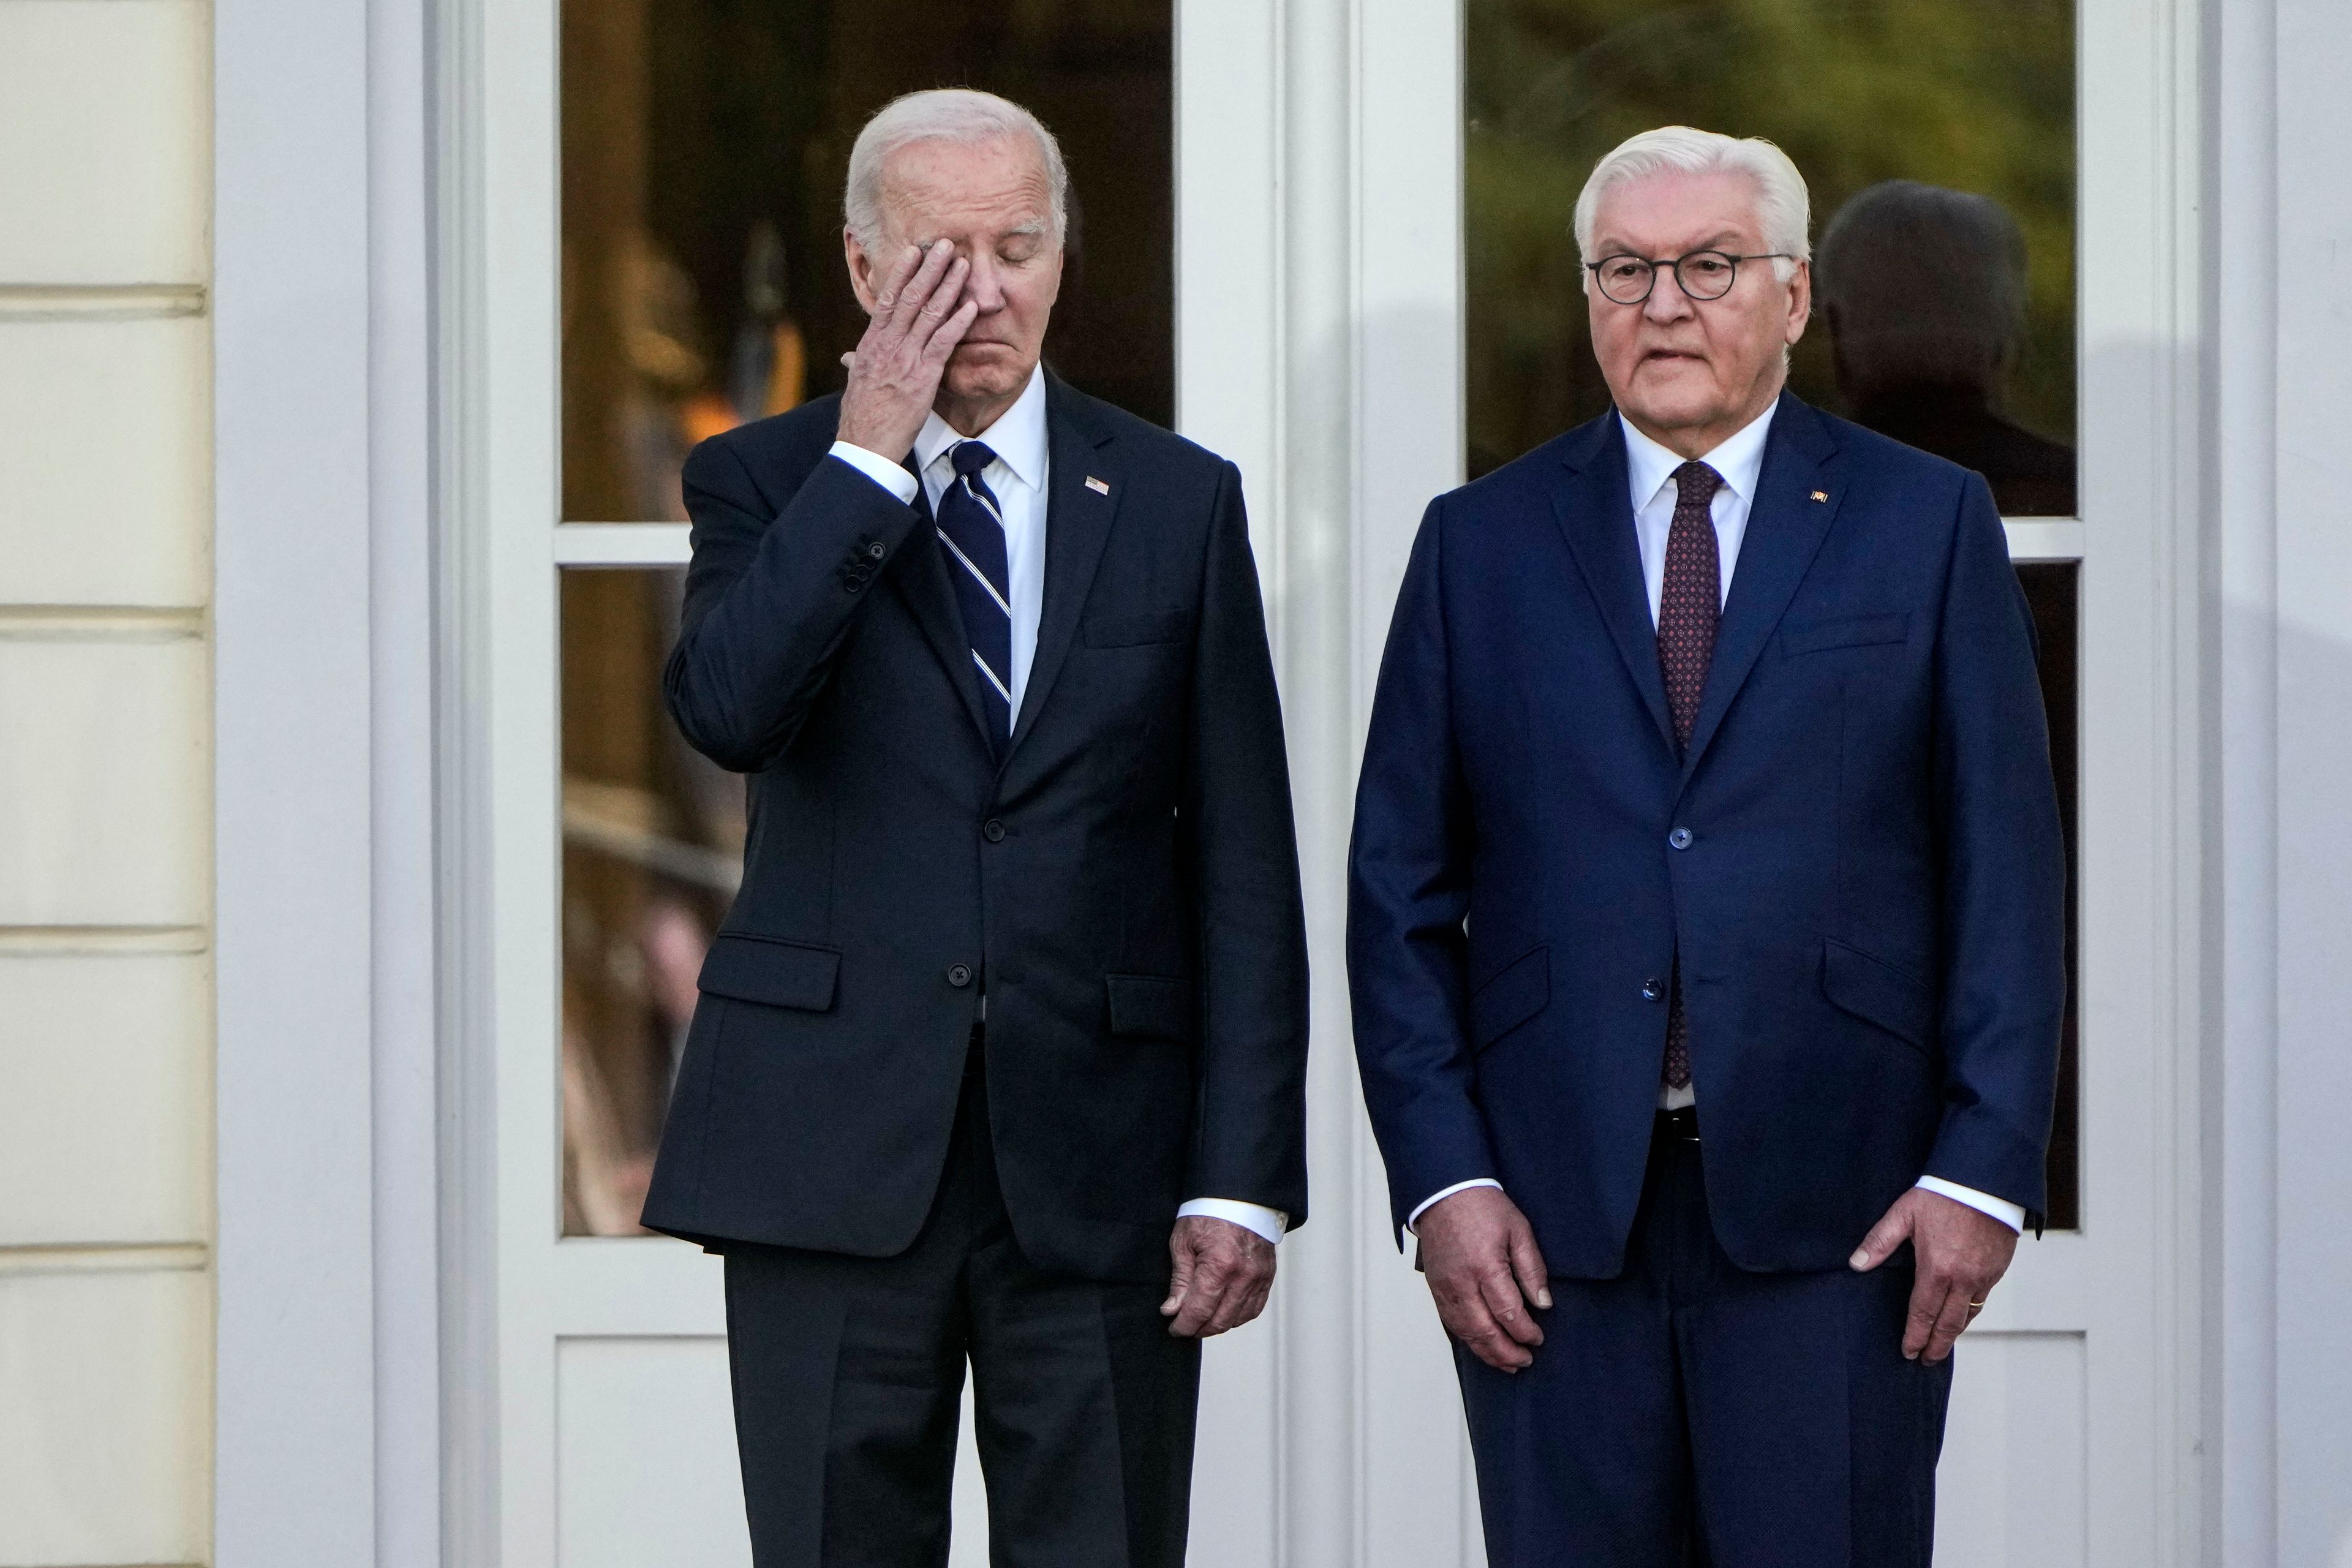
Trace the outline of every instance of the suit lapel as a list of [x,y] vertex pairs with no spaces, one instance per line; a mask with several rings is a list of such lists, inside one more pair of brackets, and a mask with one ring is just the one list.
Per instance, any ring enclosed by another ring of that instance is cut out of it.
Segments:
[[1614,410],[1587,427],[1582,439],[1571,443],[1563,463],[1570,471],[1555,495],[1555,519],[1598,606],[1626,668],[1670,752],[1675,742],[1664,688],[1628,486],[1625,447]]
[[[1125,487],[1112,438],[1086,416],[1084,408],[1058,378],[1049,377],[1047,386],[1049,462],[1044,595],[1037,644],[1006,755],[1007,762],[1031,731],[1066,662]],[[1108,487],[1107,493],[1088,484],[1090,479]]]
[[[913,506],[923,522],[888,576],[943,666],[985,746],[993,753],[995,743],[982,699],[966,631],[919,475]],[[913,470],[911,454],[903,464]]]
[[1838,447],[1832,431],[1812,407],[1784,393],[1771,426],[1747,528],[1740,548],[1682,776],[1688,780],[1795,595],[1843,502],[1842,486],[1826,466]]

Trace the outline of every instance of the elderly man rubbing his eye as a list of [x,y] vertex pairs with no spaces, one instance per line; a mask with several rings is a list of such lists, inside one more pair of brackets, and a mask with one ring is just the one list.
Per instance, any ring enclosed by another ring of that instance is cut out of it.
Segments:
[[961,1394],[970,1366],[995,1561],[1056,1568],[1180,1568],[1184,1557],[1201,1341],[1255,1318],[1273,1283],[1276,1242],[1305,1218],[1306,943],[1283,732],[1236,469],[1228,462],[1061,383],[1039,363],[1062,272],[1066,179],[1055,139],[1027,110],[984,93],[938,90],[898,100],[867,123],[852,151],[845,204],[848,280],[871,317],[843,393],[704,442],[683,475],[695,546],[666,696],[688,741],[751,782],[743,887],[709,956],[644,1223],[723,1251],[739,1445],[755,1559],[761,1568],[944,1563]]

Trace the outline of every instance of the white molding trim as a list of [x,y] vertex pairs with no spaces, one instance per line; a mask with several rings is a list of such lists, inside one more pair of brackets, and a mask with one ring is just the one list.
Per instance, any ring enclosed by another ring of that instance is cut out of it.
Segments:
[[690,526],[683,523],[563,523],[553,529],[553,562],[560,566],[599,567],[685,566],[691,560]]
[[383,1568],[425,1568],[441,1559],[442,1436],[440,1300],[435,722],[434,211],[431,0],[368,0],[370,306],[369,342],[373,797],[369,825],[373,889],[376,1562]]
[[0,321],[118,321],[199,316],[205,311],[207,292],[204,284],[166,284],[0,285]]
[[367,7],[352,0],[216,0],[215,6],[215,827],[217,1007],[217,1284],[214,1561],[224,1568],[304,1568],[374,1560],[376,1513],[371,808],[369,64]]
[[[2271,1150],[2271,1354],[2276,1438],[2268,1488],[2274,1508],[2278,1564],[2352,1564],[2352,1364],[2342,1345],[2343,1302],[2352,1294],[2352,1230],[2344,1210],[2352,1184],[2352,1140],[2344,1136],[2343,1110],[2352,1096],[2352,1052],[2345,1048],[2352,1000],[2352,925],[2344,905],[2352,877],[2352,732],[2345,724],[2352,677],[2352,540],[2344,505],[2352,476],[2343,411],[2352,404],[2352,321],[2342,302],[2352,283],[2352,175],[2341,153],[2352,126],[2344,63],[2352,58],[2352,9],[2338,0],[2275,0],[2244,5],[2247,24],[2273,23],[2267,41],[2275,80],[2265,115],[2258,97],[2237,128],[2270,148],[2269,184],[2243,192],[2243,209],[2225,208],[2220,222],[2235,254],[2254,264],[2251,326],[2267,318],[2274,343],[2266,388],[2249,388],[2256,417],[2268,419],[2271,443],[2251,454],[2272,461],[2270,528],[2228,495],[2236,520],[2250,526],[2244,568],[2269,563],[2272,601],[2241,598],[2232,580],[2223,609],[2243,638],[2231,651],[2268,655],[2267,707],[2247,721],[2272,725],[2270,758],[2229,757],[2248,794],[2268,787],[2267,840],[2247,844],[2250,878],[2221,893],[2231,912],[2267,894],[2270,953],[2248,953],[2247,986],[2270,982],[2270,1073],[2224,1092],[2272,1095]],[[2276,241],[2269,256],[2240,231],[2255,222]],[[2264,1043],[2259,1034],[2237,1041],[2257,1058]],[[2259,919],[2238,933],[2256,937]]]
[[2011,561],[2019,563],[2057,563],[2080,561],[2084,554],[2085,534],[2083,523],[2074,520],[2039,519],[2014,519],[2003,521]]
[[487,538],[488,363],[486,321],[487,121],[483,0],[434,0],[432,88],[436,229],[434,253],[435,444],[436,858],[438,889],[439,1312],[442,1491],[440,1563],[446,1568],[496,1568],[503,1560],[499,1507],[503,1486],[496,1147],[497,1076],[489,796],[490,707],[483,693],[493,601]]

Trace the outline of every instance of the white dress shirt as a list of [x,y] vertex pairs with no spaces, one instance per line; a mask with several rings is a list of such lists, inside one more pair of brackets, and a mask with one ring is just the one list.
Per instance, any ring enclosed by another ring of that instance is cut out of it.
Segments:
[[[981,475],[1000,503],[1005,535],[1011,629],[1010,708],[1017,722],[1037,643],[1044,592],[1050,449],[1044,372],[1040,366],[1014,403],[979,436],[995,456]],[[916,499],[918,477],[934,518],[943,493],[955,478],[950,450],[965,439],[935,411],[929,415],[913,447],[918,474],[895,460],[845,441],[835,442],[829,455],[850,464],[908,505]],[[1286,1228],[1286,1215],[1262,1205],[1229,1199],[1196,1198],[1179,1206],[1178,1217],[1199,1215],[1227,1220],[1278,1245]]]
[[[1668,538],[1679,493],[1672,475],[1686,459],[1641,433],[1619,415],[1626,447],[1629,487],[1649,609],[1654,628],[1661,610]],[[1727,604],[1756,491],[1777,402],[1701,458],[1723,481],[1713,495],[1709,509],[1717,543],[1721,602]],[[1916,1184],[1999,1219],[2013,1230],[2022,1231],[2026,1213],[2021,1205],[1928,1174]],[[1422,1202],[1407,1219],[1409,1232],[1422,1214],[1439,1200],[1472,1187],[1501,1185],[1483,1177],[1446,1187]],[[1696,1103],[1696,1085],[1676,1089],[1661,1084],[1660,1107],[1670,1110]]]

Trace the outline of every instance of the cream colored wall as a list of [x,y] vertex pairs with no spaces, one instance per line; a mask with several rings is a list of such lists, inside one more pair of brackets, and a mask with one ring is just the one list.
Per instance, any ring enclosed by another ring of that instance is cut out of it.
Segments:
[[0,1568],[197,1563],[208,1560],[212,1352],[210,564],[210,15],[203,0],[0,0]]

